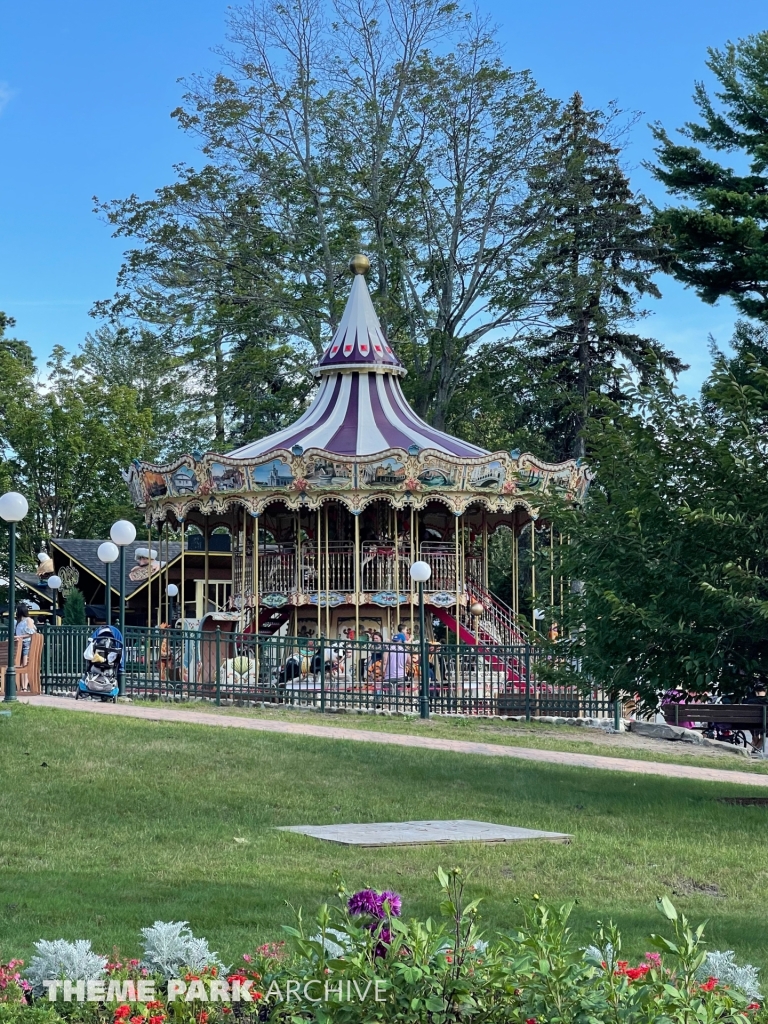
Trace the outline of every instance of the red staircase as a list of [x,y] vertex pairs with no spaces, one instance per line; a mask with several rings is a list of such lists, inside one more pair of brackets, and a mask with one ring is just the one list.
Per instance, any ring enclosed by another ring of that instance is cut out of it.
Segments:
[[[514,612],[502,601],[479,584],[468,580],[467,593],[470,602],[480,602],[483,606],[483,614],[477,618],[476,631],[471,627],[475,625],[474,617],[470,613],[468,607],[462,607],[459,612],[459,638],[462,643],[481,647],[514,647],[527,645],[531,642],[515,620]],[[508,655],[495,652],[485,655],[492,670],[505,673],[507,681],[517,688],[525,689],[526,683],[526,670],[524,660],[515,652],[510,651]],[[456,632],[456,618],[455,611],[430,605],[430,612],[451,630]]]

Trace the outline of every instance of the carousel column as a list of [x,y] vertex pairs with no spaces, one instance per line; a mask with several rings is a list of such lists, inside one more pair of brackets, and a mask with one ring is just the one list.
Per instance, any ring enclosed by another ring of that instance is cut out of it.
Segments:
[[204,533],[204,581],[201,617],[205,617],[208,611],[209,595],[209,539],[210,529],[208,519],[206,516],[203,527]]
[[[410,633],[412,641],[414,636],[414,592],[413,579],[409,573],[409,596],[410,618]],[[414,510],[411,504],[410,513],[410,557],[409,561],[412,566],[416,559],[414,551]]]
[[185,592],[185,521],[182,517],[179,522],[181,550],[180,555],[180,615],[182,630],[184,627],[186,590]]
[[147,620],[147,626],[150,630],[152,626],[152,539],[151,520],[148,529],[148,565],[147,588],[147,599],[148,603]]
[[511,543],[512,563],[512,606],[514,619],[517,622],[519,615],[519,554],[518,537],[516,527],[516,523],[513,519]]
[[483,568],[482,573],[483,587],[487,592],[489,589],[489,579],[488,556],[489,549],[488,536],[488,531],[487,514],[484,509],[483,514],[482,530],[483,534],[482,540],[483,546]]
[[239,622],[239,631],[243,634],[245,627],[246,605],[246,559],[247,537],[247,510],[243,505],[242,525],[241,574],[240,597]]
[[255,682],[258,689],[260,676],[259,660],[260,650],[259,636],[260,632],[260,588],[259,565],[259,512],[252,512],[254,536],[252,542],[253,578],[256,641],[255,646]]
[[549,539],[550,549],[550,606],[552,610],[554,610],[555,604],[555,585],[554,562],[554,529],[553,524],[550,524],[550,535]]
[[322,634],[322,604],[321,597],[322,567],[323,563],[322,556],[322,514],[321,507],[318,505],[317,516],[315,554],[316,597],[317,597],[317,638],[319,639]]
[[461,590],[460,559],[460,543],[459,539],[460,513],[455,513],[454,527],[455,549],[455,578],[456,594],[455,613],[456,635],[455,662],[456,694],[458,700],[462,695],[462,687],[460,675],[460,661],[459,646],[461,642],[460,625],[460,606]]
[[531,538],[530,542],[531,560],[531,620],[533,631],[536,632],[536,623],[537,619],[536,612],[536,573],[535,560],[536,556],[535,549],[535,521],[531,518],[530,528]]
[[325,593],[325,610],[326,636],[330,639],[331,635],[330,614],[330,568],[329,545],[329,510],[327,502],[324,507],[325,532],[324,545],[324,555],[325,577],[326,588]]
[[393,519],[394,527],[393,531],[394,541],[394,572],[395,576],[396,612],[396,617],[395,628],[398,627],[400,619],[400,580],[399,557],[399,530],[397,514],[397,509],[393,507]]
[[[354,538],[355,548],[354,555],[355,585],[355,641],[360,642],[360,618],[359,613],[360,605],[361,581],[361,559],[360,540],[359,509],[353,512],[354,520]],[[357,677],[357,670],[359,667],[359,658],[356,658],[355,670],[353,678]]]

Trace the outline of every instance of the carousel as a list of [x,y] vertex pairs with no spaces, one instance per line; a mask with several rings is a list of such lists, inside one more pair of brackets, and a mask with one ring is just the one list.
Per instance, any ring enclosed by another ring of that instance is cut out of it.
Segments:
[[[167,466],[135,462],[125,476],[133,501],[145,511],[148,547],[180,543],[172,577],[180,589],[178,623],[186,628],[218,628],[240,633],[342,642],[377,637],[387,641],[405,628],[412,639],[418,631],[418,591],[408,569],[416,561],[426,562],[432,572],[423,586],[427,633],[456,644],[516,645],[528,641],[537,628],[538,606],[558,607],[564,586],[558,572],[562,540],[538,514],[544,495],[557,493],[572,501],[582,500],[590,480],[587,468],[575,460],[553,465],[517,451],[489,452],[431,427],[412,411],[400,385],[406,373],[382,330],[366,284],[367,257],[356,256],[351,260],[352,288],[342,319],[315,371],[319,387],[304,414],[289,427],[223,455],[214,453],[187,455]],[[508,560],[506,602],[490,589],[490,555],[503,532]],[[167,611],[158,588],[157,620]]]

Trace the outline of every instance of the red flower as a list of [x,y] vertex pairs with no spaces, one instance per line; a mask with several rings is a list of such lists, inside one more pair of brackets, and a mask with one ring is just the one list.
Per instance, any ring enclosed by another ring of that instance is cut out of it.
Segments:
[[753,1001],[745,1008],[748,1010],[755,1010],[760,1009],[760,1003],[755,1001]]
[[701,990],[709,992],[715,989],[718,983],[718,979],[713,977],[709,977],[706,982],[700,985]]
[[239,982],[241,985],[247,981],[247,975],[243,973],[238,973],[227,976],[227,980],[230,984],[235,981]]
[[228,1006],[224,1006],[222,1009],[222,1013],[225,1014],[231,1014],[232,1012],[232,1008]]
[[635,968],[628,968],[625,973],[628,978],[632,981],[638,980],[646,975],[650,969],[647,965],[642,965]]
[[129,1004],[123,1004],[118,1006],[114,1012],[114,1015],[117,1020],[123,1020],[129,1016],[131,1012],[131,1008]]
[[251,993],[253,1001],[254,1000],[259,1000],[263,998],[263,994],[259,991],[254,991]]
[[208,1012],[202,1009],[196,1017],[198,1024],[205,1024],[208,1020]]
[[199,976],[189,973],[185,975],[184,980],[187,981],[191,981],[200,980]]
[[163,1005],[162,1001],[156,1000],[146,1003],[146,1007],[149,1011],[149,1009],[162,1009]]
[[528,1020],[527,1018],[525,1024],[537,1024],[537,1019],[535,1018],[529,1018]]
[[154,1015],[149,1017],[149,1024],[161,1024],[164,1022],[165,1018],[163,1014]]
[[130,1018],[130,1024],[145,1024],[145,1017],[142,1015],[135,1015]]

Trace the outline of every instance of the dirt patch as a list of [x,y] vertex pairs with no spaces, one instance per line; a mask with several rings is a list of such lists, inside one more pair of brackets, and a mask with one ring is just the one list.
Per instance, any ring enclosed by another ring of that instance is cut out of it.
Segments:
[[719,798],[718,802],[734,805],[768,807],[768,798],[747,797],[747,798],[729,797]]
[[678,897],[708,896],[714,898],[725,898],[726,894],[722,891],[718,885],[714,883],[700,882],[690,879],[679,878],[671,882],[667,882],[672,891],[672,895]]

